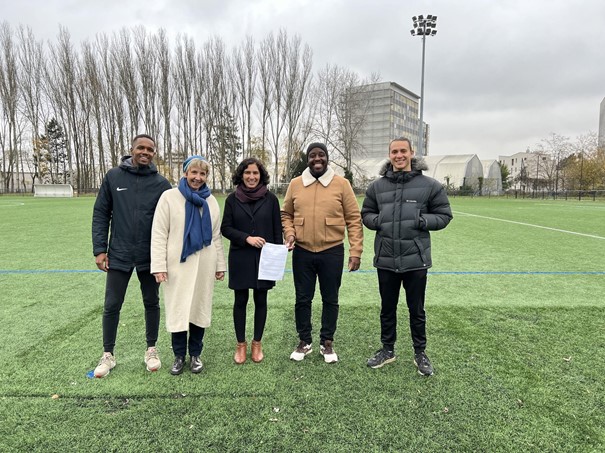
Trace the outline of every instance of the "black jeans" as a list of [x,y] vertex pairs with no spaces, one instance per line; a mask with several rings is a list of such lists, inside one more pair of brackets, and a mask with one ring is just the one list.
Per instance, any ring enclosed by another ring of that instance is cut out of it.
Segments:
[[406,300],[409,311],[409,321],[414,351],[418,353],[426,349],[426,316],[424,308],[426,286],[427,282],[427,270],[412,271],[403,273],[397,273],[386,270],[378,269],[378,278],[381,301],[381,312],[380,316],[381,326],[381,340],[385,348],[393,350],[396,339],[397,309],[401,285],[404,289],[406,294]]
[[[117,335],[120,313],[124,300],[129,281],[131,277],[133,270],[126,272],[108,269],[106,283],[105,299],[102,322],[104,351],[113,353]],[[147,347],[155,346],[157,341],[160,321],[159,284],[155,282],[155,277],[148,271],[137,271],[137,275],[139,280],[145,311],[146,337]]]
[[[249,289],[234,290],[234,303],[233,312],[234,324],[236,335],[237,342],[244,342],[246,339],[245,329],[246,331],[246,308],[249,296]],[[253,340],[257,341],[261,341],[263,334],[267,316],[267,290],[253,289],[253,298],[255,306],[254,317],[254,333]]]
[[190,356],[200,356],[203,348],[203,338],[205,331],[205,329],[190,323],[189,326],[189,339],[186,331],[172,333],[172,345],[174,356],[185,356],[188,348]]
[[342,277],[344,258],[344,245],[340,245],[318,253],[308,251],[297,246],[293,252],[292,260],[293,276],[296,296],[295,311],[296,328],[300,339],[310,345],[312,340],[311,306],[315,291],[316,283],[318,279],[322,300],[322,326],[320,332],[320,343],[324,344],[325,340],[333,340],[336,329],[339,309],[338,298]]

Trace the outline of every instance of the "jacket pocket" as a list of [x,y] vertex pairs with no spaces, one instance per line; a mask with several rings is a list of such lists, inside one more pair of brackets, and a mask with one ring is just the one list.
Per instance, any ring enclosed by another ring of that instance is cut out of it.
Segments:
[[418,252],[421,258],[423,264],[426,266],[430,264],[426,254],[425,249],[421,241],[418,237],[414,237],[414,242],[418,248]]
[[344,239],[345,227],[345,223],[343,218],[325,218],[325,239],[326,243],[342,241]]
[[296,239],[296,240],[301,242],[304,241],[304,218],[300,217],[295,217],[293,220],[293,224],[295,229]]

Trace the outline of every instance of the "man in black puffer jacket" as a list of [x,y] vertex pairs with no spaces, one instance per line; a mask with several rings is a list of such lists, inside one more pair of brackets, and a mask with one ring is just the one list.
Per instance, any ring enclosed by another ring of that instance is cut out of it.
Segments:
[[415,158],[410,139],[401,137],[392,141],[389,146],[389,162],[385,164],[380,172],[381,177],[368,187],[361,211],[364,225],[368,228],[376,231],[374,265],[377,269],[381,302],[381,339],[383,346],[368,362],[369,367],[378,368],[395,360],[394,345],[396,340],[397,308],[401,285],[404,289],[410,317],[410,326],[414,350],[414,361],[421,375],[433,375],[433,368],[425,353],[426,343],[426,317],[424,307],[428,268],[432,266],[430,231],[444,229],[453,218],[448,198],[442,185],[434,179],[423,175],[421,171],[427,169],[423,161]]
[[160,320],[159,285],[150,271],[150,246],[153,217],[158,200],[164,191],[171,188],[170,182],[160,175],[152,162],[156,147],[154,139],[146,134],[136,135],[132,142],[132,156],[124,156],[119,166],[108,171],[103,180],[94,207],[92,225],[93,254],[98,268],[107,273],[105,298],[103,316],[103,333],[104,353],[94,372],[95,377],[104,377],[117,365],[113,354],[116,338],[120,312],[131,275],[135,267],[139,280],[145,308],[146,335],[147,347],[144,360],[149,371],[155,371],[160,368],[161,364],[156,348]]

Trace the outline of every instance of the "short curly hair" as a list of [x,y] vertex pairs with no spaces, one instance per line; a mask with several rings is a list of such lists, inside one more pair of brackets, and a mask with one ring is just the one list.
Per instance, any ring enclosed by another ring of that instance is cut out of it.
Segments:
[[263,163],[258,159],[254,157],[250,157],[245,159],[238,165],[232,178],[232,181],[235,187],[243,182],[243,174],[246,169],[249,165],[254,164],[258,167],[260,174],[260,183],[268,186],[270,179],[269,174],[266,169]]

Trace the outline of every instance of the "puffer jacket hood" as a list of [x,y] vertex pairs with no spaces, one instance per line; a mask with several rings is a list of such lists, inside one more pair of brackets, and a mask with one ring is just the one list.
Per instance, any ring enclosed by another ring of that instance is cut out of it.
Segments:
[[[420,173],[429,169],[424,159],[420,157],[413,157],[411,161],[412,172],[416,171]],[[379,172],[379,176],[386,176],[388,171],[393,172],[393,167],[389,160],[386,160],[381,167]]]
[[133,165],[132,160],[132,156],[127,155],[122,157],[119,167],[120,168],[131,173],[141,175],[149,175],[158,173],[157,166],[152,162],[147,166],[139,166],[137,167]]

